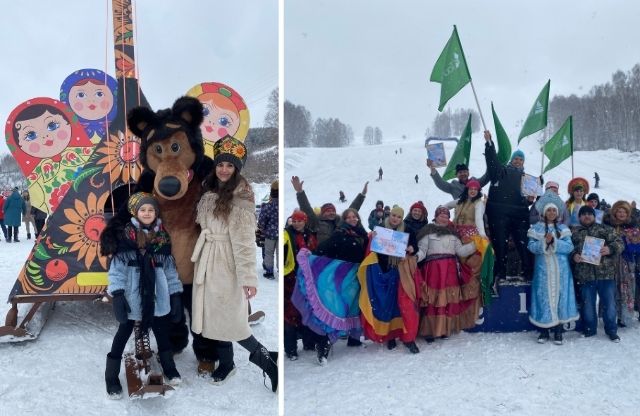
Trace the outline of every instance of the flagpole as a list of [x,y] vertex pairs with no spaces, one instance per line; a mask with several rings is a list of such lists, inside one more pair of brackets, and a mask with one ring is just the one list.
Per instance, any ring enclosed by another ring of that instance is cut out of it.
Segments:
[[546,134],[548,129],[548,125],[547,125],[544,130],[543,133],[543,137],[541,149],[541,176],[543,175],[544,167],[544,149],[546,142]]
[[479,102],[477,96],[474,85],[472,80],[470,80],[470,82],[474,96],[477,106],[478,110],[481,120],[484,130],[486,131],[487,129],[482,112],[480,108]]

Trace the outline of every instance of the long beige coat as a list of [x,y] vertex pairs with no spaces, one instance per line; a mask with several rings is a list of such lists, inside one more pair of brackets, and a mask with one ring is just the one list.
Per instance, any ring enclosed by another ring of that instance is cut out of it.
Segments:
[[201,225],[202,230],[195,247],[191,260],[195,263],[192,306],[192,330],[210,339],[226,341],[237,341],[245,339],[252,335],[248,322],[248,303],[242,286],[257,287],[255,231],[256,225],[254,198],[250,185],[245,182],[239,185],[235,191],[230,214],[227,222],[212,215],[218,195],[211,192],[204,193],[198,205],[196,221]]

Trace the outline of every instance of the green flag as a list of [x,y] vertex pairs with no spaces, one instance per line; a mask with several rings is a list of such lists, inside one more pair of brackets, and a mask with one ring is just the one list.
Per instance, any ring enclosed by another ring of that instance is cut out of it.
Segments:
[[547,120],[548,104],[550,85],[550,79],[540,93],[533,105],[519,135],[518,143],[525,137],[534,133],[542,129],[547,126]]
[[573,145],[572,116],[569,116],[563,125],[545,145],[544,148],[544,153],[549,159],[549,164],[545,167],[543,173],[559,165],[563,161],[571,156],[573,152]]
[[506,132],[501,124],[495,111],[493,103],[491,103],[494,122],[494,126],[496,134],[496,138],[498,147],[497,157],[499,161],[502,165],[506,164],[510,159],[511,153],[511,144]]
[[471,115],[470,113],[468,122],[459,140],[452,156],[442,177],[442,179],[447,180],[451,179],[455,177],[456,169],[455,170],[457,164],[464,164],[469,165],[471,145],[471,136],[472,132],[471,125]]
[[442,111],[448,100],[460,91],[471,79],[457,31],[455,26],[452,34],[435,64],[430,77],[430,81],[436,82],[441,84],[441,92],[438,110]]

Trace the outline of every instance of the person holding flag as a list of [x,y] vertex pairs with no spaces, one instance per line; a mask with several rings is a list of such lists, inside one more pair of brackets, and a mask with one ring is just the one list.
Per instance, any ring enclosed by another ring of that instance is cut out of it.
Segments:
[[527,250],[529,222],[529,206],[533,201],[533,197],[526,197],[522,195],[521,184],[524,173],[524,165],[525,155],[521,150],[517,150],[512,154],[511,159],[507,165],[501,165],[498,160],[495,147],[490,133],[487,129],[484,133],[485,142],[485,158],[487,166],[487,170],[491,183],[488,194],[486,209],[491,240],[495,253],[494,276],[493,291],[497,295],[497,281],[506,279],[506,272],[508,237],[511,236],[514,242],[521,261],[525,279],[529,279],[532,271],[530,256]]

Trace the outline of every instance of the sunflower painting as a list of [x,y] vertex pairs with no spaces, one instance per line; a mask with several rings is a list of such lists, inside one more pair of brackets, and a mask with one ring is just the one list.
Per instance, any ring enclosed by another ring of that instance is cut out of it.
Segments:
[[84,265],[88,270],[96,258],[105,270],[107,266],[107,258],[99,255],[99,237],[106,224],[104,216],[104,208],[105,202],[109,194],[105,193],[99,198],[93,193],[89,193],[86,204],[80,200],[75,200],[75,207],[65,209],[64,214],[69,222],[59,228],[70,236],[64,240],[68,243],[73,243],[68,252],[77,252],[77,261],[84,259]]
[[110,133],[110,137],[105,146],[95,151],[99,154],[104,155],[96,164],[104,165],[103,173],[109,173],[111,185],[121,181],[125,184],[137,180],[142,169],[139,157],[140,149],[140,140],[134,136],[126,137],[120,130],[116,135]]

